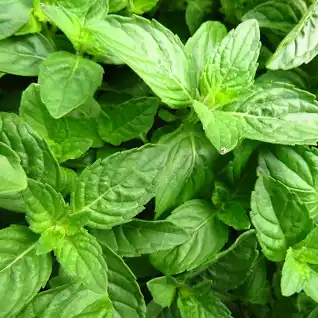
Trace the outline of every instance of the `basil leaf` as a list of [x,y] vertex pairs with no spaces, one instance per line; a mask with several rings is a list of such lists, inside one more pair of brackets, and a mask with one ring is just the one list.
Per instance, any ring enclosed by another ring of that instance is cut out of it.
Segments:
[[65,203],[63,198],[61,194],[56,192],[50,185],[46,184],[30,179],[29,180],[27,189],[22,193],[25,207],[27,215],[27,220],[30,225],[31,230],[36,233],[41,233],[45,231],[51,227],[63,224],[68,215],[69,209]]
[[73,213],[86,212],[90,212],[90,220],[88,224],[91,227],[105,229],[127,222],[143,210],[145,205],[154,195],[154,191],[156,186],[155,182],[162,163],[160,156],[160,148],[153,146],[146,146],[139,148],[117,153],[103,160],[97,160],[94,164],[83,171],[76,186],[73,191],[71,204]]
[[[49,318],[62,317],[76,318],[93,317],[111,318],[113,313],[112,306],[109,299],[106,295],[99,294],[85,287],[79,283],[74,282],[39,293],[23,310],[16,318],[30,318],[45,317]],[[91,316],[88,315],[90,312]]]
[[105,245],[121,256],[128,257],[136,257],[145,254],[149,254],[158,251],[167,249],[184,243],[189,237],[187,233],[172,222],[164,221],[145,221],[136,219],[128,223],[114,227],[109,230],[92,230],[91,233],[96,237],[100,244]]
[[280,261],[284,260],[287,248],[303,239],[310,231],[312,227],[312,223],[307,208],[287,188],[271,177],[260,176],[256,183],[254,192],[252,193],[251,204],[251,220],[257,231],[257,236],[263,252],[268,259],[274,261]]
[[226,250],[219,253],[202,268],[199,272],[201,279],[206,280],[211,280],[213,287],[222,292],[233,289],[241,285],[246,279],[258,256],[257,243],[254,229],[250,230],[240,235],[236,241]]
[[306,64],[310,62],[318,53],[317,22],[318,24],[318,1],[316,0],[313,3],[306,13],[290,33],[285,37],[276,50],[274,54],[267,63],[267,68],[274,70],[279,69],[288,70],[297,67],[304,63]]
[[[195,75],[192,70],[192,63],[185,52],[184,47],[178,37],[155,20],[149,21],[143,18],[135,16],[131,18],[122,17],[113,15],[106,20],[91,23],[88,28],[95,40],[95,46],[100,48],[101,54],[105,53],[109,50],[121,59],[137,73],[150,87],[161,100],[172,108],[181,108],[186,106],[192,102],[195,86]],[[177,65],[182,65],[182,67],[177,67]]]
[[192,55],[196,68],[197,76],[199,80],[201,72],[208,59],[212,56],[214,51],[225,37],[227,33],[226,27],[221,23],[217,21],[208,21],[203,23],[200,27],[194,34],[191,38],[189,38],[185,46],[186,52],[190,55]]
[[37,76],[40,70],[40,66],[47,56],[55,50],[51,42],[46,37],[41,34],[35,34],[33,35],[29,35],[9,38],[0,41],[0,71],[5,73],[23,76]]
[[85,286],[97,293],[104,294],[107,292],[107,286],[108,282],[107,275],[107,266],[102,254],[102,249],[94,237],[87,233],[83,232],[79,232],[73,235],[65,237],[62,243],[58,245],[54,252],[60,264],[69,275],[73,276]]
[[106,246],[103,246],[104,258],[108,265],[108,277],[109,281],[108,288],[108,292],[114,308],[114,317],[123,318],[129,317],[134,318],[144,318],[146,313],[146,306],[142,294],[136,281],[135,277],[129,268],[119,256]]
[[59,118],[63,116],[79,106],[88,100],[88,98],[93,97],[96,90],[101,83],[103,74],[103,70],[101,66],[94,62],[67,52],[57,52],[49,55],[40,68],[39,81],[41,98],[53,118]]
[[157,218],[163,213],[168,210],[174,208],[188,200],[192,199],[210,185],[213,178],[213,174],[211,164],[216,161],[218,154],[209,142],[200,128],[191,127],[181,127],[174,132],[164,136],[157,142],[161,147],[162,156],[164,159],[164,166],[160,174],[158,181],[158,186],[156,190],[156,204],[155,209]]
[[224,245],[228,238],[228,228],[217,219],[216,212],[208,202],[201,200],[192,200],[187,202],[175,209],[167,219],[186,231],[190,238],[182,244],[171,249],[153,253],[150,258],[153,265],[166,275],[171,275],[194,269],[213,257]]
[[299,201],[307,207],[310,217],[313,218],[318,215],[318,208],[317,204],[318,200],[318,153],[306,147],[302,147],[298,146],[294,147],[282,146],[277,146],[261,150],[259,157],[260,173],[265,176],[270,177],[274,179],[287,188],[289,192],[299,199]]
[[52,261],[50,255],[44,255],[40,256],[36,255],[36,246],[37,236],[24,226],[13,225],[13,226],[0,230],[0,302],[1,314],[3,317],[16,316],[21,310],[37,293],[41,288],[45,286],[50,276],[52,267]]
[[24,24],[28,22],[29,16],[32,9],[32,0],[3,0],[0,5],[0,40],[4,39],[16,33]]
[[54,189],[59,189],[61,185],[60,182],[60,172],[58,164],[46,142],[41,138],[26,124],[16,115],[12,113],[6,113],[2,112],[0,115],[0,141],[12,148],[20,158],[22,167],[29,178],[51,185]]
[[140,97],[142,98],[131,99],[121,104],[113,105],[107,105],[101,113],[98,121],[99,133],[103,140],[114,145],[119,145],[123,142],[136,138],[140,135],[149,131],[153,124],[155,115],[156,114],[159,102],[157,98],[149,97]]
[[172,304],[176,296],[178,282],[173,278],[171,277],[163,277],[155,278],[147,282],[147,286],[155,302],[163,307],[170,307]]
[[259,28],[256,20],[250,20],[240,24],[235,30],[230,31],[208,60],[205,65],[200,80],[200,88],[201,94],[206,103],[214,107],[228,103],[238,98],[243,93],[247,91],[253,84],[256,71],[258,65],[257,61],[260,51],[260,37]]
[[306,12],[307,8],[306,2],[302,0],[290,1],[278,0],[273,1],[269,1],[260,4],[245,14],[242,18],[243,21],[250,19],[256,19],[261,27],[268,28],[272,30],[280,31],[284,33],[288,33],[299,21]]
[[194,108],[203,125],[206,135],[218,151],[223,154],[233,149],[242,138],[244,138],[272,143],[293,145],[310,144],[315,144],[318,137],[314,136],[317,130],[318,120],[318,104],[313,95],[283,83],[267,83],[255,87],[253,93],[248,94],[237,102],[220,107],[213,110],[198,102],[194,102]]
[[178,306],[180,310],[182,318],[202,317],[203,318],[213,317],[217,318],[228,318],[232,317],[230,310],[220,301],[214,293],[210,292],[199,296],[179,297],[178,300]]
[[19,156],[10,148],[4,143],[0,142],[0,163],[1,167],[0,176],[0,194],[7,194],[24,190],[27,186],[27,177],[20,163],[21,161]]

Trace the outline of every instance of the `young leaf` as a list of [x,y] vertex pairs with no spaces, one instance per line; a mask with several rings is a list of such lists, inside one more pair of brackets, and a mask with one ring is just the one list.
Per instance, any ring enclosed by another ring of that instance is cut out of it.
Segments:
[[87,233],[83,232],[79,232],[71,236],[66,236],[63,241],[63,243],[58,245],[54,252],[60,264],[65,270],[69,274],[73,276],[84,285],[97,293],[106,294],[108,281],[107,276],[107,266],[102,254],[102,249],[94,237]]
[[[44,317],[51,318],[60,317],[77,318],[96,317],[111,318],[113,314],[112,304],[107,296],[96,293],[77,282],[73,282],[68,284],[39,293],[23,310],[16,318],[33,318]],[[84,314],[92,313],[92,308],[96,312],[97,309],[101,314],[90,316]]]
[[223,154],[234,149],[240,139],[244,138],[272,143],[294,145],[311,144],[315,144],[318,138],[315,134],[318,130],[318,104],[314,96],[304,91],[294,88],[288,84],[278,83],[267,83],[255,87],[253,92],[241,98],[238,102],[226,105],[213,110],[198,102],[194,102],[194,108],[203,125],[206,135],[218,151]]
[[318,18],[318,1],[316,0],[313,3],[306,13],[294,28],[282,41],[274,54],[267,63],[267,68],[274,70],[279,69],[288,70],[310,62],[318,53],[318,34],[317,30]]
[[3,0],[0,4],[0,13],[1,11],[0,20],[0,40],[7,38],[16,33],[24,24],[28,22],[30,13],[32,10],[32,0]]
[[223,292],[237,287],[245,281],[258,256],[257,242],[254,230],[250,230],[240,235],[232,246],[224,251],[219,253],[202,268],[200,275],[203,280],[212,280],[212,286]]
[[288,247],[302,240],[310,231],[312,227],[312,223],[306,206],[283,185],[271,177],[267,177],[261,175],[257,181],[255,187],[251,200],[251,220],[257,231],[257,236],[263,252],[268,259],[274,261],[283,261]]
[[187,202],[175,209],[167,219],[186,231],[190,237],[187,241],[182,244],[171,249],[153,253],[150,258],[153,265],[166,275],[171,275],[194,269],[213,257],[224,245],[228,238],[228,228],[217,219],[216,212],[208,202],[201,200],[192,200]]
[[0,41],[0,71],[5,73],[23,76],[37,76],[39,73],[41,64],[47,57],[50,53],[54,52],[54,48],[49,40],[41,34],[35,34],[26,36],[12,37]]
[[37,293],[40,289],[46,285],[51,273],[52,263],[50,255],[37,256],[35,250],[36,246],[37,236],[24,226],[13,225],[0,231],[0,305],[2,317],[15,317],[21,310]]
[[189,318],[198,317],[207,318],[211,317],[220,318],[231,318],[232,316],[230,311],[220,300],[213,292],[209,292],[198,296],[191,296],[185,297],[179,296],[178,301],[178,306],[180,310],[182,318]]
[[158,108],[159,100],[153,97],[140,97],[142,98],[131,99],[121,104],[115,105],[107,105],[101,113],[98,121],[99,133],[103,140],[114,145],[119,145],[123,142],[136,138],[141,134],[148,132],[154,123],[154,118]]
[[39,81],[41,98],[52,117],[59,118],[70,112],[72,110],[78,107],[94,95],[95,91],[101,83],[103,74],[103,70],[101,66],[94,62],[67,52],[57,52],[49,55],[40,68]]
[[289,192],[299,199],[299,201],[307,207],[310,217],[314,218],[318,213],[318,153],[306,147],[302,147],[298,146],[294,147],[282,146],[277,146],[261,150],[259,157],[259,167],[261,174],[274,179],[287,188]]
[[261,27],[268,28],[272,30],[280,31],[284,33],[288,33],[299,21],[306,12],[307,8],[306,2],[303,0],[290,1],[280,0],[273,0],[260,4],[245,14],[242,18],[243,21],[250,19],[256,19]]
[[161,148],[154,146],[146,146],[139,148],[117,153],[103,160],[97,160],[94,164],[83,171],[76,186],[72,194],[71,204],[73,213],[77,213],[86,211],[91,213],[90,220],[88,224],[91,227],[105,229],[127,222],[144,209],[144,205],[154,196],[154,191],[156,186],[155,182],[162,163],[160,156]]
[[192,63],[185,52],[184,47],[178,37],[155,20],[149,21],[143,18],[136,16],[131,18],[116,16],[109,16],[107,20],[91,23],[88,27],[95,40],[95,46],[105,53],[109,50],[114,54],[120,58],[138,74],[150,87],[161,100],[172,108],[179,108],[184,107],[192,102],[193,94],[195,87],[195,75],[192,69]]
[[282,275],[281,286],[282,294],[285,296],[290,296],[295,293],[299,293],[303,289],[307,282],[310,276],[310,269],[306,263],[303,263],[296,260],[293,254],[293,250],[294,249],[290,248],[287,253],[283,268]]
[[189,237],[187,233],[172,222],[165,221],[145,221],[136,219],[128,223],[114,227],[109,230],[92,230],[90,233],[96,237],[100,244],[108,246],[110,248],[119,255],[125,257],[136,257],[142,254],[148,254],[163,250],[172,248],[185,242]]
[[20,157],[10,148],[4,143],[0,142],[0,164],[1,168],[0,173],[0,193],[1,195],[10,193],[17,192],[24,190],[27,186],[27,177],[20,163],[21,163]]
[[68,212],[69,208],[65,203],[63,198],[61,194],[56,192],[50,185],[46,184],[30,179],[29,178],[27,190],[23,191],[23,195],[24,203],[27,215],[26,218],[29,224],[32,231],[36,233],[41,233],[47,230],[51,227],[58,225],[63,225],[63,224],[68,216]]
[[256,20],[250,20],[240,24],[236,29],[231,31],[222,41],[218,47],[207,61],[202,72],[200,82],[200,87],[201,95],[210,106],[214,107],[228,103],[238,98],[242,93],[247,91],[253,84],[256,71],[258,65],[257,62],[261,46],[259,28]]
[[168,210],[174,208],[188,200],[192,199],[211,183],[213,177],[212,170],[212,165],[218,157],[218,154],[209,142],[200,128],[196,127],[181,127],[174,132],[163,136],[158,142],[161,147],[162,155],[165,160],[164,167],[160,174],[156,191],[156,205],[155,209],[157,218],[163,213]]
[[0,141],[11,147],[21,159],[21,164],[25,172],[29,178],[51,185],[54,189],[59,189],[60,185],[60,172],[58,164],[46,142],[41,138],[26,124],[16,115],[12,113],[6,113],[2,112],[0,115]]
[[176,296],[178,282],[173,278],[171,277],[162,276],[164,277],[155,278],[147,282],[147,286],[155,302],[163,307],[170,307]]
[[146,306],[142,294],[136,281],[135,277],[129,268],[120,257],[107,247],[105,245],[103,249],[105,261],[108,265],[108,278],[109,282],[108,287],[108,292],[114,308],[114,317],[123,318],[129,317],[134,318],[145,318]]
[[211,57],[218,46],[227,34],[226,27],[221,23],[217,21],[208,21],[203,23],[200,27],[191,38],[189,38],[185,46],[186,52],[193,58],[196,68],[197,77],[199,78],[204,65],[206,64],[207,60]]

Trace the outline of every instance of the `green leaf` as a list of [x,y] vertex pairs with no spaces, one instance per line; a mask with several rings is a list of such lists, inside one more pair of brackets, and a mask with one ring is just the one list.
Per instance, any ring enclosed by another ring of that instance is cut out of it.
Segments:
[[318,138],[315,134],[318,129],[318,105],[315,96],[286,84],[280,83],[267,83],[255,87],[253,92],[241,98],[238,102],[226,105],[213,110],[198,102],[194,102],[194,108],[203,125],[206,135],[218,151],[223,154],[229,152],[236,146],[240,139],[244,138],[271,143],[294,145],[311,144],[315,144]]
[[315,308],[310,314],[308,317],[309,318],[317,318],[318,316],[318,308]]
[[227,225],[232,227],[237,230],[246,230],[250,228],[250,222],[245,210],[245,209],[240,202],[232,201],[231,203],[231,201],[227,203],[220,210],[217,215],[220,220]]
[[1,317],[15,317],[28,302],[37,294],[40,289],[46,285],[51,273],[52,263],[50,255],[37,256],[35,250],[36,246],[37,236],[24,226],[15,225],[1,230],[0,235],[0,299]]
[[52,117],[57,118],[61,117],[78,107],[92,97],[98,87],[102,83],[103,70],[101,66],[94,62],[67,52],[57,52],[49,55],[49,56],[40,67],[39,82],[41,88],[40,91],[41,98]]
[[[79,17],[74,13],[70,10],[62,6],[48,5],[44,5],[46,6],[41,6],[41,15],[43,11],[45,17],[54,22],[57,27],[63,31],[63,32],[72,43],[74,47],[77,51],[83,51],[86,46],[88,41],[87,34],[83,28],[83,24]],[[73,2],[69,2],[70,4]]]
[[128,7],[128,0],[109,0],[109,12],[112,13],[118,12],[125,8],[127,5]]
[[[83,23],[87,23],[88,21],[96,19],[97,20],[104,19],[108,12],[109,7],[108,0],[95,0],[91,1],[81,0],[75,2],[67,0],[56,0],[52,2],[58,4],[58,7],[62,7],[68,10],[76,15]],[[43,10],[45,13],[49,12],[50,8],[44,5]]]
[[256,71],[258,65],[257,61],[260,51],[260,37],[259,28],[256,20],[250,20],[240,24],[236,29],[231,31],[222,41],[216,50],[214,50],[204,67],[200,81],[200,88],[201,94],[205,101],[210,107],[214,107],[228,103],[238,98],[243,93],[247,91],[253,84]]
[[46,142],[41,138],[26,124],[16,115],[12,113],[6,113],[2,112],[0,115],[0,141],[12,148],[20,158],[22,167],[29,178],[51,185],[54,188],[58,190],[60,186],[60,172],[58,164]]
[[108,288],[108,292],[114,308],[114,317],[123,318],[129,317],[130,318],[145,318],[146,311],[146,307],[143,296],[135,277],[129,268],[120,257],[107,247],[103,246],[103,250],[105,259],[108,266],[108,277],[109,281]]
[[257,231],[257,236],[263,252],[266,257],[272,261],[280,261],[284,260],[287,248],[305,238],[312,228],[312,222],[310,219],[308,211],[302,202],[284,186],[273,178],[261,175],[256,182],[255,189],[252,194],[251,203],[251,220]]
[[200,27],[204,21],[208,19],[209,15],[213,12],[213,1],[205,0],[187,0],[188,4],[186,10],[186,22],[189,28],[191,34],[194,34]]
[[293,28],[307,11],[307,6],[305,1],[301,0],[294,0],[290,1],[280,0],[273,0],[260,4],[245,14],[242,18],[243,21],[250,19],[256,19],[258,22],[260,27],[268,28],[272,30],[280,31],[286,34]]
[[99,133],[103,140],[114,145],[119,145],[123,142],[136,138],[141,134],[148,132],[154,123],[154,118],[158,107],[159,101],[157,98],[149,97],[140,97],[142,98],[131,99],[121,104],[113,105],[106,105],[100,115],[98,123],[99,127]]
[[56,143],[52,141],[49,142],[49,144],[56,157],[60,163],[66,162],[66,161],[78,158],[89,150],[89,149],[92,145],[92,140],[90,139],[82,139],[75,137],[70,137],[70,138],[60,142],[61,143]]
[[318,17],[318,1],[316,0],[308,10],[307,12],[293,29],[283,40],[278,47],[276,51],[267,64],[267,68],[274,70],[279,69],[288,70],[297,67],[303,64],[303,63],[308,64],[318,53],[317,29]]
[[294,293],[298,293],[302,291],[308,280],[309,279],[311,270],[307,264],[300,262],[296,260],[293,254],[293,250],[294,249],[290,248],[287,253],[282,272],[281,289],[283,296],[290,296],[294,294]]
[[[192,69],[193,65],[185,52],[184,47],[178,37],[155,20],[150,21],[137,16],[130,18],[117,16],[109,16],[107,20],[89,24],[89,29],[95,40],[95,46],[101,50],[101,54],[105,53],[109,50],[121,59],[129,66],[148,84],[155,94],[159,96],[161,100],[172,108],[181,108],[186,106],[192,102],[193,95],[195,87],[195,75]],[[177,65],[182,65],[182,67],[177,67]]]
[[253,304],[265,305],[269,301],[270,291],[270,287],[271,287],[267,278],[267,263],[265,258],[262,254],[256,261],[253,266],[250,274],[241,286],[238,287],[234,292],[239,298],[243,300],[248,301]]
[[40,238],[38,241],[37,247],[36,251],[37,255],[41,255],[49,253],[58,247],[62,242],[65,236],[65,230],[63,227],[59,226],[52,226],[46,230],[42,233]]
[[185,242],[189,237],[187,233],[176,225],[171,222],[165,221],[145,221],[136,219],[128,223],[114,227],[109,230],[92,230],[91,234],[95,236],[100,243],[100,244],[105,245],[121,256],[126,257],[136,257],[144,254],[148,254],[162,250],[169,249]]
[[[61,118],[55,119],[51,116],[40,97],[40,86],[37,84],[32,84],[23,92],[19,111],[20,117],[26,122],[47,141],[59,162],[64,162],[71,159],[76,159],[86,152],[91,147],[101,146],[102,142],[97,132],[97,118],[99,114],[100,107],[94,99],[90,99],[76,110]],[[95,108],[97,111],[90,111]]]
[[5,73],[23,76],[38,76],[41,64],[47,57],[50,53],[54,52],[54,48],[49,40],[41,34],[34,34],[25,36],[13,37],[0,41],[0,71]]
[[3,0],[0,4],[0,40],[4,39],[11,36],[19,30],[22,26],[28,22],[30,13],[32,10],[32,0]]
[[298,146],[294,147],[282,146],[277,146],[261,150],[259,157],[260,173],[277,181],[282,185],[287,188],[290,193],[299,199],[299,201],[307,207],[310,217],[314,218],[318,213],[318,153],[306,147],[302,147]]
[[131,0],[129,1],[130,9],[133,13],[141,15],[153,9],[157,4],[159,0]]
[[218,154],[206,138],[200,127],[185,127],[181,126],[178,130],[162,137],[158,142],[161,147],[161,155],[164,159],[164,166],[162,171],[161,171],[156,192],[156,205],[155,209],[157,218],[164,212],[177,206],[203,192],[204,189],[210,186],[213,176],[211,164],[216,161]]
[[[108,297],[94,292],[79,283],[74,282],[74,283],[67,284],[62,286],[39,293],[24,309],[16,318],[33,318],[44,317],[49,318],[64,317],[73,318],[96,317],[111,318],[113,313],[112,306]],[[99,314],[95,313],[98,309]],[[90,313],[92,315],[84,315]],[[95,311],[92,312],[93,308]]]
[[5,143],[0,142],[0,164],[1,168],[0,175],[0,194],[7,194],[24,190],[27,186],[27,177],[20,163],[21,163],[20,157],[9,147]]
[[220,300],[213,292],[209,292],[199,296],[194,296],[182,297],[182,296],[178,298],[178,306],[180,310],[182,318],[191,318],[195,317],[206,318],[229,318],[233,316],[230,311]]
[[25,35],[29,34],[40,33],[42,29],[42,27],[41,23],[37,20],[32,11],[29,16],[29,18],[28,22],[21,27],[16,33],[15,31],[15,35]]
[[170,307],[174,300],[176,296],[178,282],[172,277],[168,277],[164,276],[162,277],[155,278],[147,282],[147,286],[155,302],[163,307]]
[[200,275],[203,280],[212,280],[212,286],[223,292],[237,287],[245,281],[257,258],[258,257],[257,242],[254,230],[249,230],[240,235],[236,241],[226,250],[218,254],[201,269]]
[[63,225],[68,215],[69,208],[65,203],[63,198],[61,194],[56,192],[50,185],[46,184],[30,179],[29,178],[27,190],[23,191],[23,195],[24,203],[27,215],[26,218],[30,225],[30,229],[34,232],[39,234],[49,229],[50,227],[58,225]]
[[259,77],[258,77],[256,81],[257,83],[270,82],[281,82],[296,86],[296,87],[301,89],[304,90],[309,90],[311,79],[309,75],[304,71],[298,68],[290,70],[276,70],[274,71],[270,70],[265,73]]
[[318,236],[318,229],[316,226],[307,236],[305,239],[293,247],[294,251],[293,254],[296,259],[302,262],[304,262],[317,265],[318,263],[318,246],[317,242]]
[[71,236],[66,236],[63,241],[63,243],[58,245],[54,252],[60,264],[68,274],[75,277],[79,281],[88,288],[98,293],[103,294],[107,293],[107,286],[108,282],[107,275],[107,266],[102,254],[102,249],[94,237],[87,233],[83,232],[79,232]]
[[97,160],[94,164],[83,171],[76,186],[73,190],[71,204],[73,213],[77,213],[85,211],[92,213],[90,219],[88,226],[96,228],[106,229],[127,222],[143,210],[146,203],[154,196],[157,174],[161,167],[162,163],[160,156],[160,147],[150,145],[139,148],[117,153],[103,160]]
[[226,242],[228,238],[228,228],[218,220],[216,212],[208,202],[201,200],[192,200],[187,202],[175,209],[167,219],[186,231],[190,237],[186,242],[171,249],[153,253],[150,258],[153,265],[166,275],[171,275],[180,273],[185,271],[189,271],[201,265],[208,260],[214,257],[215,254],[219,252]]
[[191,38],[189,38],[185,46],[186,51],[193,59],[196,67],[196,71],[198,79],[199,79],[202,70],[207,61],[213,54],[214,50],[216,50],[218,46],[226,35],[227,33],[226,27],[221,23],[217,21],[208,21],[203,23],[200,27]]

